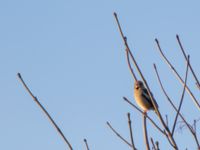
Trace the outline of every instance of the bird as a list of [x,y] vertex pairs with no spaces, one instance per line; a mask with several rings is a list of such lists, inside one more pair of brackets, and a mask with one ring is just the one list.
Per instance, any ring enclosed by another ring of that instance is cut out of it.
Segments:
[[[136,101],[136,102],[139,106],[145,113],[150,110],[154,110],[156,112],[152,102],[150,98],[149,94],[143,83],[144,82],[137,80],[139,81],[135,81],[134,86],[134,97]],[[155,100],[154,97],[153,98],[155,103],[157,108],[158,108],[158,105]],[[154,96],[152,94],[150,95]]]

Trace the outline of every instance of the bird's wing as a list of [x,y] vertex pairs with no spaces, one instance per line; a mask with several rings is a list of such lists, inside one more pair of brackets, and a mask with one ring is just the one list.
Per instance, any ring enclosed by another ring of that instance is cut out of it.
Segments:
[[[147,89],[145,88],[144,87],[142,94],[143,97],[153,106],[152,102],[148,93]],[[155,97],[151,97],[153,98],[155,103],[158,109],[158,105],[154,98]],[[152,92],[151,95],[153,96]]]
[[[145,94],[149,95],[147,89],[145,87],[143,90]],[[154,95],[150,92],[152,96]]]
[[146,88],[144,89],[143,90],[142,95],[148,102],[149,103],[153,106],[152,102],[151,101],[150,97]]

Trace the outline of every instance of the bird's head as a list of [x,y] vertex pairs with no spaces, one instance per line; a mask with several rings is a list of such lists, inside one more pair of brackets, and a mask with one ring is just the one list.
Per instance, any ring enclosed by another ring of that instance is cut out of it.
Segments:
[[135,82],[134,87],[136,90],[137,90],[144,87],[143,82],[138,80],[138,81]]

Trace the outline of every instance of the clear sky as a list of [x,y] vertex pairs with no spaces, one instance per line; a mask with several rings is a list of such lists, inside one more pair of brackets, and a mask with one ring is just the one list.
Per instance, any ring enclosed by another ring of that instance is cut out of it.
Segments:
[[[158,38],[164,51],[183,77],[185,73],[185,63],[175,38],[176,34],[179,34],[186,50],[191,56],[191,62],[197,74],[200,74],[199,66],[200,46],[199,41],[200,37],[199,0],[183,0],[154,1],[134,0],[122,1],[110,0],[59,0],[55,1],[51,0],[1,0],[0,5],[0,68],[1,72],[0,85],[0,150],[66,150],[66,145],[39,108],[25,90],[15,75],[20,72],[27,84],[53,117],[75,149],[80,150],[85,149],[83,139],[87,138],[91,150],[126,150],[130,149],[111,132],[106,125],[106,121],[110,121],[115,128],[125,137],[129,139],[127,119],[126,113],[131,111],[135,143],[139,150],[144,150],[142,123],[142,116],[123,101],[122,97],[126,96],[135,103],[133,97],[133,80],[127,66],[123,43],[120,36],[112,12],[117,12],[124,31],[134,55],[147,79],[153,93],[159,105],[162,115],[168,114],[170,119],[169,126],[173,123],[174,113],[166,101],[156,79],[152,64],[156,63],[164,85],[171,98],[178,104],[181,94],[182,88],[179,83],[159,55],[154,39]],[[175,131],[175,137],[180,148],[196,149],[196,146],[186,128],[182,133]],[[189,118],[190,123],[199,117],[199,112],[186,93],[183,106],[183,114]],[[149,134],[155,141],[159,139],[161,149],[171,149],[167,141],[152,125],[148,123]],[[194,80],[189,75],[189,82],[196,96],[200,96],[194,85]],[[154,114],[150,111],[149,115],[158,122]]]

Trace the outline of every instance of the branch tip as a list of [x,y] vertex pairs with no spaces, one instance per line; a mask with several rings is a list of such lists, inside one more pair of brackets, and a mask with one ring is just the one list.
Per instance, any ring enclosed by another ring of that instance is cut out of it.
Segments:
[[112,14],[116,17],[117,17],[117,13],[115,12]]
[[156,37],[155,39],[156,43],[159,43],[158,39]]
[[65,142],[68,146],[70,150],[74,150],[73,149],[71,145],[63,133],[60,129],[59,127],[48,112],[44,107],[39,101],[36,96],[34,96],[32,92],[30,90],[26,84],[23,80],[20,73],[17,73],[17,75],[22,83],[24,87],[36,103],[39,107],[44,113],[50,121],[50,123],[54,126],[57,131],[61,136]]
[[22,78],[20,73],[17,73],[17,76],[21,79]]

